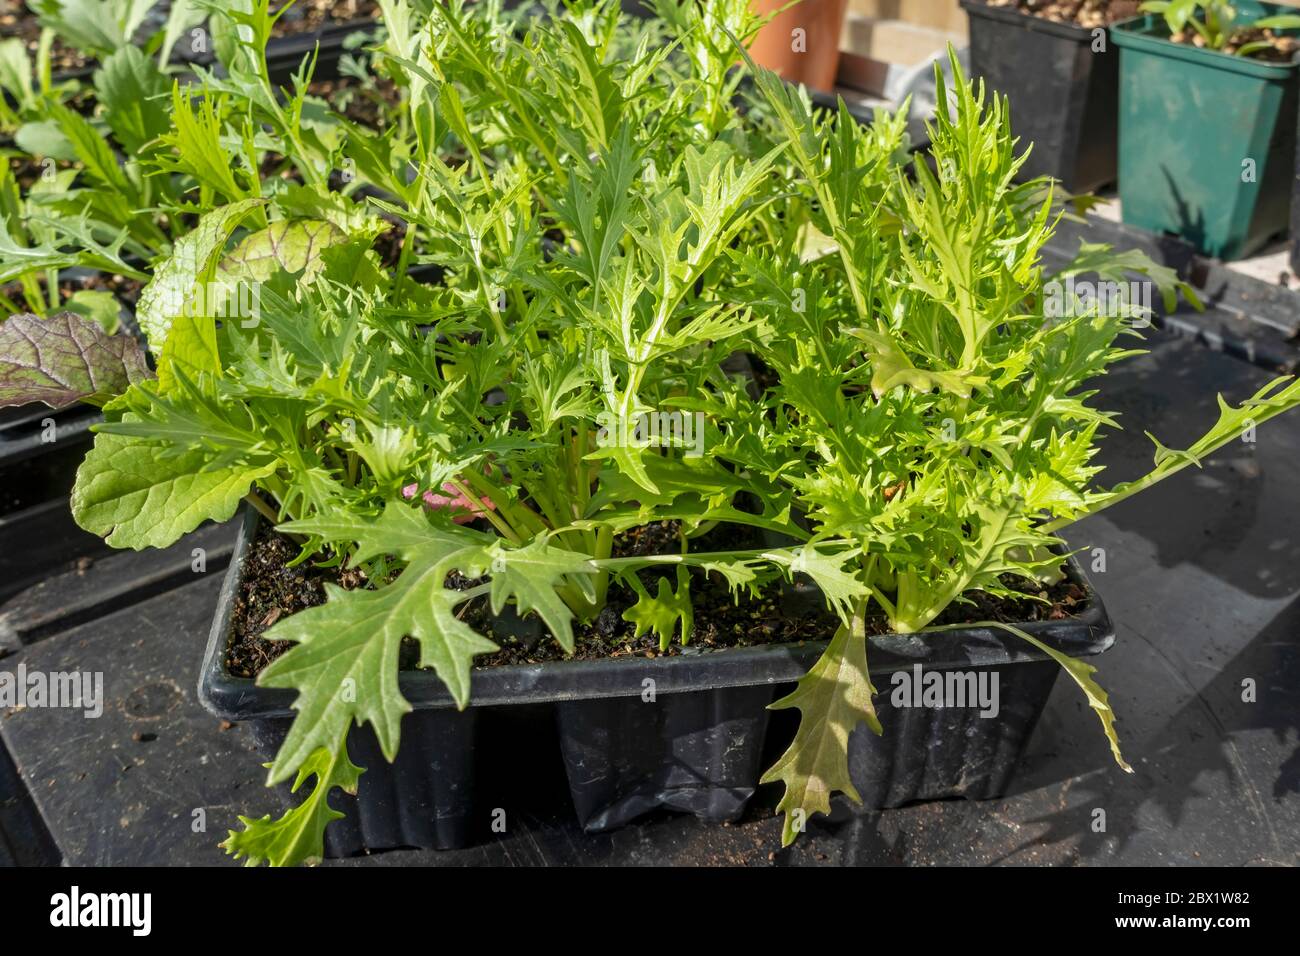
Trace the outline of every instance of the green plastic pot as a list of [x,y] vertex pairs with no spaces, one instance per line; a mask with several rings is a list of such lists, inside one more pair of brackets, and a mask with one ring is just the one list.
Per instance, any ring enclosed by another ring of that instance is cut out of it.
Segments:
[[[1204,254],[1230,260],[1248,255],[1287,229],[1296,137],[1297,63],[1276,64],[1171,42],[1163,17],[1147,15],[1112,25],[1110,38],[1120,49],[1119,183],[1124,222],[1155,232],[1178,235]],[[1238,0],[1240,24],[1279,13],[1295,12],[1295,8]]]

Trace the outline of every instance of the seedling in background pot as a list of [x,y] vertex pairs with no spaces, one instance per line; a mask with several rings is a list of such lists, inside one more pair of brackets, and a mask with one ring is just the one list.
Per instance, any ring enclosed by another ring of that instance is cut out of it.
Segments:
[[1148,0],[1140,5],[1140,11],[1163,15],[1172,37],[1179,42],[1190,42],[1213,50],[1233,53],[1240,56],[1251,56],[1272,51],[1283,53],[1295,52],[1296,46],[1292,39],[1286,48],[1280,47],[1277,39],[1266,34],[1264,39],[1253,38],[1262,31],[1278,31],[1300,29],[1300,14],[1283,14],[1259,18],[1246,22],[1238,22],[1238,8],[1228,0]]

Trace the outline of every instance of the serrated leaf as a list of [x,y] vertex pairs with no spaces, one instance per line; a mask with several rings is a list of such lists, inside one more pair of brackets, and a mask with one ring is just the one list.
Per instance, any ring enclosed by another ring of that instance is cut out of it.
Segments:
[[409,563],[393,582],[375,590],[346,591],[327,584],[327,602],[286,618],[265,633],[268,638],[293,641],[296,645],[262,672],[258,680],[263,686],[295,688],[300,692],[293,706],[298,713],[270,771],[271,785],[286,778],[319,747],[335,748],[353,722],[371,724],[388,760],[396,757],[402,715],[411,709],[398,687],[399,648],[404,637],[414,638],[420,646],[420,666],[433,668],[461,708],[468,703],[472,657],[498,648],[472,629],[455,614],[466,594],[443,586],[450,571],[485,567],[491,537],[468,529],[439,527],[406,502],[390,501],[378,519],[368,519],[342,512],[283,524],[283,532],[313,535],[333,543],[356,542],[355,561],[382,555],[398,555]]
[[868,673],[865,632],[858,617],[852,627],[842,624],[813,668],[799,682],[794,692],[771,705],[771,709],[799,708],[802,717],[793,744],[761,779],[763,783],[784,783],[785,790],[777,810],[785,814],[782,837],[783,846],[791,844],[813,813],[830,813],[830,796],[838,790],[860,803],[860,797],[849,776],[847,753],[849,737],[859,723],[865,722],[876,735],[883,733],[872,700],[875,691]]
[[1054,532],[1087,515],[1096,513],[1148,488],[1190,465],[1200,466],[1202,460],[1251,429],[1282,413],[1300,406],[1300,379],[1289,376],[1282,376],[1272,380],[1239,406],[1233,407],[1218,395],[1219,418],[1203,436],[1185,450],[1169,449],[1148,433],[1157,448],[1153,470],[1141,478],[1119,484],[1107,491],[1096,494],[1086,508],[1056,519],[1041,526],[1045,533]]
[[659,577],[656,594],[652,596],[637,580],[632,582],[639,595],[638,601],[623,612],[623,619],[635,624],[635,638],[652,631],[658,637],[661,650],[667,650],[680,620],[682,631],[682,644],[688,643],[693,629],[693,607],[690,596],[688,571],[685,567],[678,567],[677,586],[675,591],[666,577]]
[[870,592],[853,571],[844,571],[844,564],[856,559],[854,553],[849,551],[836,553],[823,552],[811,543],[790,551],[776,551],[763,553],[762,557],[784,567],[791,578],[796,574],[805,574],[814,582],[845,625],[849,624],[852,608]]
[[207,520],[224,521],[230,518],[254,482],[275,472],[275,461],[210,465],[210,454],[198,447],[168,457],[162,454],[167,446],[129,436],[100,432],[78,471],[71,498],[73,516],[82,528],[105,538],[112,547],[127,548],[166,547]]
[[922,392],[938,389],[964,398],[969,397],[972,387],[984,384],[984,379],[961,370],[931,371],[917,368],[889,334],[858,328],[847,331],[866,343],[871,357],[873,372],[871,387],[873,393],[878,400],[897,386],[904,385]]
[[[485,550],[496,538],[462,527],[451,529],[433,524],[420,510],[404,502],[389,501],[378,518],[367,518],[345,512],[332,513],[283,524],[278,529],[287,533],[314,535],[328,542],[355,543],[353,561],[364,561],[381,555],[395,555],[409,561],[427,557],[431,552],[450,553],[472,545]],[[480,555],[476,559],[481,566],[485,559]]]
[[567,652],[574,652],[574,640],[571,623],[573,612],[556,591],[568,580],[576,582],[594,599],[590,577],[597,569],[587,555],[549,545],[539,538],[522,547],[507,547],[504,542],[496,542],[488,554],[488,566],[491,577],[491,606],[494,614],[499,614],[512,597],[520,614],[537,611],[555,638]]
[[39,401],[59,409],[78,401],[99,404],[125,391],[128,386],[151,376],[138,343],[128,335],[109,336],[97,322],[69,312],[62,312],[45,320],[30,314],[14,315],[0,325],[0,407]]
[[97,96],[104,109],[104,118],[117,140],[128,154],[137,154],[145,144],[166,132],[171,127],[166,102],[162,97],[170,89],[167,79],[151,61],[134,44],[125,44],[105,61],[94,77]]
[[362,770],[348,759],[345,745],[333,750],[321,747],[307,758],[299,769],[290,791],[296,793],[308,779],[315,777],[315,785],[299,805],[285,812],[280,818],[273,820],[269,814],[259,819],[239,816],[244,829],[240,831],[231,830],[221,846],[235,859],[244,859],[247,867],[266,863],[275,868],[323,859],[325,829],[330,822],[343,818],[344,814],[328,804],[329,793],[336,788],[355,795]]
[[463,546],[450,552],[432,547],[404,569],[393,582],[375,590],[348,591],[327,583],[325,604],[293,614],[264,633],[268,639],[293,641],[296,645],[259,675],[261,686],[293,688],[300,692],[292,707],[298,712],[270,770],[268,786],[287,778],[317,747],[336,747],[353,723],[370,723],[388,761],[397,754],[401,717],[411,709],[398,687],[399,651],[403,637],[411,636],[420,644],[420,666],[434,668],[461,707],[468,703],[471,663],[475,655],[498,650],[497,645],[475,632],[455,614],[465,596],[444,586],[448,574],[473,558]]

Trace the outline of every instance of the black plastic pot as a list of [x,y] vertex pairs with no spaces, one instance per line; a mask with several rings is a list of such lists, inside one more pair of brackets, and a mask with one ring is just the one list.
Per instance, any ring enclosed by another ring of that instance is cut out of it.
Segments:
[[971,76],[982,77],[990,88],[1009,97],[1013,129],[1022,149],[1031,142],[1034,148],[1020,174],[1024,179],[1045,175],[1059,179],[1071,193],[1087,192],[1117,180],[1119,54],[1106,45],[1103,52],[1093,52],[1094,31],[1077,25],[1055,22],[1007,8],[991,7],[980,0],[960,0],[969,17]]
[[[690,812],[709,821],[735,820],[742,814],[771,755],[790,743],[789,712],[776,712],[769,731],[769,704],[810,668],[826,644],[810,643],[682,653],[678,656],[503,666],[475,671],[471,706],[459,713],[442,682],[430,671],[403,671],[398,681],[414,711],[403,722],[401,749],[393,765],[385,762],[369,729],[352,731],[348,745],[351,758],[365,769],[357,797],[335,796],[331,802],[346,815],[327,830],[327,851],[332,857],[396,847],[449,848],[466,845],[487,828],[490,810],[477,804],[475,754],[487,761],[508,759],[480,734],[486,718],[505,713],[527,713],[530,721],[555,714],[560,752],[578,819],[590,832],[612,829],[658,808]],[[1029,644],[998,631],[974,628],[925,635],[873,637],[869,651],[885,735],[878,738],[861,728],[850,740],[850,771],[868,809],[948,796],[990,798],[1002,793],[1046,701],[1060,668]],[[198,693],[207,709],[224,720],[249,722],[256,743],[270,756],[291,724],[293,691],[259,688],[252,680],[230,676],[224,664],[242,567],[261,520],[250,511],[244,517],[210,631]],[[999,674],[1000,718],[982,719],[969,709],[895,709],[890,705],[891,675],[917,666]],[[1076,619],[1025,624],[1036,637],[1076,657],[1098,654],[1113,643],[1113,630],[1097,595],[1088,588],[1090,599]],[[820,600],[806,585],[792,590],[792,601]],[[1081,569],[1071,560],[1069,575],[1087,588]],[[503,630],[516,630],[518,619],[504,621]],[[511,797],[528,799],[520,783]]]
[[[272,82],[278,85],[287,85],[304,60],[318,50],[313,80],[323,81],[339,79],[339,65],[344,53],[348,52],[348,39],[356,34],[374,35],[380,25],[373,19],[360,19],[323,26],[318,30],[271,38],[266,49],[268,71]],[[216,61],[211,53],[183,57],[176,62],[210,66]]]
[[90,425],[99,420],[99,413],[94,408],[78,407],[55,413],[44,405],[0,409],[0,601],[66,567],[73,559],[106,551],[102,541],[77,527],[72,517],[68,499],[77,469],[91,445]]
[[[332,80],[339,78],[339,64],[347,48],[345,44],[346,39],[356,33],[375,33],[377,21],[369,19],[361,19],[326,26],[314,31],[273,38],[267,44],[267,56],[269,73],[273,83],[287,85],[291,76],[296,72],[304,58],[310,55],[319,43],[320,50],[313,79],[317,81]],[[56,85],[70,81],[89,82],[98,68],[98,63],[91,63],[74,69],[54,73],[50,81]],[[169,60],[171,65],[182,68],[191,65],[210,67],[216,61],[211,53],[187,54],[175,50]]]

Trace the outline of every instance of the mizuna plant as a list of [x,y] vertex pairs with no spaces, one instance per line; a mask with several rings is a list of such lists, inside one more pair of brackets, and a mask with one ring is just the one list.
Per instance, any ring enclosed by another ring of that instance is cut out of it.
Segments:
[[1238,34],[1243,31],[1260,30],[1285,30],[1300,29],[1300,14],[1282,14],[1260,18],[1247,22],[1238,22],[1238,9],[1228,0],[1146,0],[1138,8],[1143,12],[1162,14],[1172,36],[1179,36],[1189,27],[1208,49],[1223,51],[1231,46],[1229,51],[1241,56],[1247,56],[1274,49],[1273,41],[1266,39],[1237,42]]
[[[660,2],[661,23],[628,26],[612,1],[578,4],[519,33],[452,3],[423,19],[401,0],[385,0],[384,70],[404,71],[403,122],[383,133],[350,130],[341,148],[378,195],[373,205],[407,226],[401,265],[438,264],[443,284],[426,288],[385,275],[371,247],[374,230],[338,219],[331,243],[299,242],[296,257],[250,256],[235,231],[269,205],[250,183],[199,221],[183,257],[163,261],[141,302],[158,377],[128,375],[79,474],[72,505],[79,524],[120,547],[167,546],[208,518],[226,520],[245,499],[303,545],[303,558],[358,566],[370,583],[279,621],[265,636],[295,645],[260,674],[262,685],[295,689],[297,715],[267,777],[310,792],[281,818],[247,818],[223,845],[248,863],[290,864],[320,856],[332,789],[354,791],[362,771],[346,757],[350,727],[370,723],[388,759],[396,755],[406,703],[398,686],[400,644],[410,638],[461,707],[471,702],[474,657],[496,648],[460,616],[469,601],[535,614],[567,651],[617,588],[636,596],[624,616],[667,648],[693,634],[692,582],[714,574],[743,602],[797,574],[812,579],[841,623],[816,666],[780,705],[803,711],[797,740],[765,778],[785,784],[786,841],[839,790],[853,795],[844,753],[850,731],[864,721],[878,731],[867,661],[868,629],[922,632],[974,592],[1012,595],[1017,581],[1059,575],[1063,528],[1193,463],[1249,427],[1300,403],[1300,384],[1276,382],[1221,419],[1187,452],[1158,447],[1152,473],[1125,486],[1098,487],[1092,459],[1101,429],[1115,426],[1087,383],[1132,351],[1121,344],[1147,316],[1136,302],[1074,301],[1049,309],[1058,281],[1078,272],[1115,280],[1141,272],[1173,299],[1175,278],[1138,255],[1085,245],[1068,269],[1049,277],[1039,258],[1060,214],[1048,183],[1012,184],[1019,165],[1004,102],[988,101],[962,78],[940,93],[929,153],[909,165],[902,116],[882,114],[871,127],[813,112],[805,96],[764,71],[732,68],[755,24],[744,3]],[[258,322],[218,322],[198,309],[165,310],[163,291],[258,262],[263,273]],[[650,413],[698,420],[700,456],[682,440],[653,448],[620,437]],[[1091,668],[1004,626],[1059,660],[1096,709],[1121,764],[1113,716]],[[617,556],[619,533],[668,520],[681,532],[668,554]],[[728,526],[758,537],[739,550],[707,550],[705,534]],[[765,386],[730,369],[739,353],[775,375]]]

